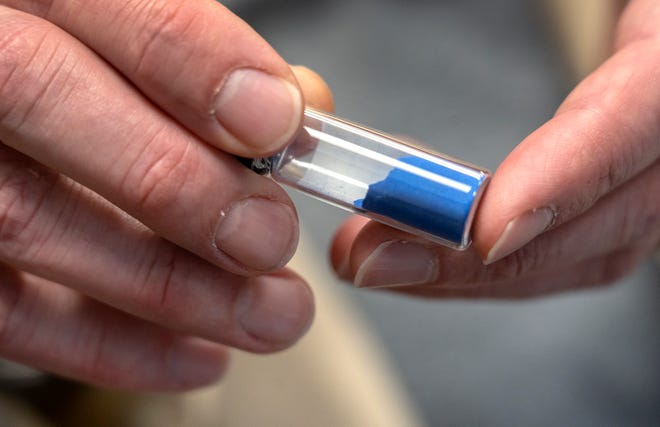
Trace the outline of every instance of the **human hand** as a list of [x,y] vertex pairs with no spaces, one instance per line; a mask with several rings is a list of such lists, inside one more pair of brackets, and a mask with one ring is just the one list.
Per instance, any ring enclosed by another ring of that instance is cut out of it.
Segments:
[[524,140],[508,157],[494,175],[482,201],[473,230],[474,246],[466,252],[458,252],[436,246],[412,236],[360,218],[352,218],[339,229],[331,250],[332,263],[339,276],[362,287],[389,287],[396,291],[426,296],[472,298],[515,298],[535,296],[610,282],[627,273],[657,248],[660,241],[660,107],[660,4],[654,0],[635,0],[629,6],[620,20],[614,55],[571,93],[551,120]]
[[[240,165],[234,156],[264,156],[284,146],[301,125],[303,102],[300,87],[289,66],[246,24],[213,0],[126,0],[62,1],[0,0],[0,169],[0,356],[32,366],[104,386],[129,389],[167,390],[191,388],[211,382],[221,375],[227,362],[226,346],[257,352],[270,352],[289,346],[303,334],[313,315],[312,295],[304,280],[284,268],[297,243],[297,217],[292,203],[280,187]],[[302,67],[296,71],[309,103],[328,109],[331,102],[326,86],[312,73]]]

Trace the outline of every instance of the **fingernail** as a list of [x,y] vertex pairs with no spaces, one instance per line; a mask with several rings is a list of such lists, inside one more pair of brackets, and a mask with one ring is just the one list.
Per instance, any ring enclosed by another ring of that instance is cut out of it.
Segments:
[[300,91],[292,84],[285,80],[255,69],[237,69],[231,73],[224,83],[217,97],[215,105],[215,113],[218,120],[225,130],[229,132],[243,143],[261,153],[268,152],[280,147],[292,138],[300,123],[302,115],[302,97]]
[[550,227],[555,221],[557,214],[556,209],[550,207],[534,209],[510,221],[499,239],[492,247],[483,263],[488,265],[501,259],[521,248]]
[[282,203],[260,198],[250,198],[236,202],[223,215],[215,235],[215,243],[217,248],[250,270],[261,271],[271,271],[283,266],[292,256],[296,248],[298,237],[297,219],[294,210]]
[[382,244],[369,255],[359,268],[355,277],[354,282],[357,287],[373,287],[402,286],[429,283],[436,279],[438,274],[438,266],[436,256],[432,250],[420,244],[402,241],[390,241]]
[[191,338],[175,341],[172,347],[168,350],[166,358],[166,373],[170,375],[174,381],[173,388],[183,390],[213,383],[223,376],[227,366],[227,355],[225,349],[217,344],[207,342],[197,338]]
[[265,342],[278,345],[291,343],[303,335],[310,325],[313,314],[313,305],[312,296],[307,286],[296,280],[273,276],[262,276],[255,279],[241,289],[241,293],[237,300],[237,311],[238,321],[242,328],[251,336]]

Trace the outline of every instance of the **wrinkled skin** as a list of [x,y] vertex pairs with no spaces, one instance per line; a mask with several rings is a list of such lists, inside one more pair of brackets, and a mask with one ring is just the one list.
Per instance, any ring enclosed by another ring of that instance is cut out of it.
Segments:
[[[313,296],[302,278],[284,267],[294,251],[299,233],[293,204],[280,187],[240,166],[234,156],[262,156],[281,149],[299,129],[303,103],[332,110],[331,94],[320,78],[305,68],[288,66],[250,27],[213,0],[92,0],[82,3],[71,0],[0,0],[0,351],[2,357],[94,384],[133,390],[183,390],[214,382],[226,369],[228,347],[268,353],[290,346],[306,331],[313,315]],[[356,217],[340,227],[330,252],[338,275],[363,287],[388,286],[397,291],[440,297],[519,297],[539,295],[610,281],[629,271],[655,249],[659,241],[660,129],[660,34],[660,8],[655,0],[636,0],[628,7],[620,23],[615,54],[571,94],[552,119],[520,144],[495,173],[475,222],[473,249],[460,254]]]
[[297,216],[291,201],[279,186],[241,166],[234,156],[262,156],[283,147],[299,129],[304,103],[331,110],[330,92],[320,78],[303,67],[292,68],[244,22],[213,0],[102,0],[4,1],[0,1],[0,314],[0,356],[94,384],[133,390],[182,390],[214,382],[226,370],[228,346],[254,352],[271,352],[291,346],[305,331],[313,318],[313,296],[303,279],[283,267],[294,252],[298,236]]

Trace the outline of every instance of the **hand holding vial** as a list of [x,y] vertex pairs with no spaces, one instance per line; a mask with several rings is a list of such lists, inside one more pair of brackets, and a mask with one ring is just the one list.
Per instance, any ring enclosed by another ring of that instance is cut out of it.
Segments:
[[396,291],[430,297],[485,298],[517,298],[543,295],[610,282],[626,274],[656,250],[660,240],[660,81],[657,77],[660,63],[660,5],[656,0],[635,0],[629,4],[619,23],[614,55],[571,93],[551,120],[529,136],[512,152],[495,173],[484,195],[473,226],[473,246],[465,252],[456,252],[412,235],[358,218],[351,219],[338,231],[331,252],[333,265],[339,276],[361,287],[389,287]]
[[328,109],[332,101],[325,85],[307,69],[290,67],[251,27],[213,0],[163,0],[153,1],[111,0],[55,2],[0,0],[0,331],[0,356],[54,373],[109,387],[139,390],[183,390],[214,382],[226,370],[228,346],[259,353],[281,350],[293,344],[305,332],[313,316],[313,297],[303,278],[283,267],[295,250],[299,231],[293,203],[277,184],[244,168],[234,156],[265,156],[282,149],[298,131],[302,118],[304,89],[306,102]]
[[[359,144],[341,147],[353,156],[375,151],[374,168],[353,172],[350,160],[341,165],[351,173],[331,170],[347,186],[334,189],[317,180],[297,179],[326,165],[307,161],[308,150],[327,149],[331,162],[341,140],[314,135],[313,119],[335,127],[339,123],[321,113],[306,114],[313,123],[301,134],[305,104],[323,111],[333,109],[330,93],[318,76],[303,68],[291,67],[244,22],[213,0],[97,0],[93,2],[0,0],[0,332],[0,356],[89,383],[134,390],[180,390],[203,386],[223,375],[229,347],[255,352],[273,352],[290,346],[305,332],[313,316],[313,296],[304,280],[285,266],[297,246],[298,222],[293,204],[279,184],[240,165],[236,157],[276,157],[275,178],[311,191],[397,227],[355,217],[340,227],[330,253],[339,276],[362,287],[390,287],[400,292],[433,297],[525,297],[593,285],[621,276],[650,254],[660,241],[660,79],[660,6],[656,0],[634,0],[621,20],[614,56],[574,90],[553,119],[523,141],[498,169],[484,193],[485,171],[398,145],[393,154]],[[459,252],[436,242],[466,247],[471,223],[473,245]],[[438,207],[427,202],[436,197],[452,202]],[[286,146],[294,140],[307,144]]]

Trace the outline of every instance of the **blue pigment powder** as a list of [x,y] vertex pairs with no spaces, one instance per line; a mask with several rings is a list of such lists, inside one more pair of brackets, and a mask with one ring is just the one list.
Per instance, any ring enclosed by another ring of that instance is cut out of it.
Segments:
[[356,207],[393,219],[403,224],[426,232],[459,245],[461,244],[471,207],[480,187],[486,178],[485,174],[468,175],[462,172],[425,159],[413,156],[399,158],[399,161],[453,181],[463,188],[444,184],[400,168],[394,168],[384,180],[370,185],[364,198],[353,202]]

